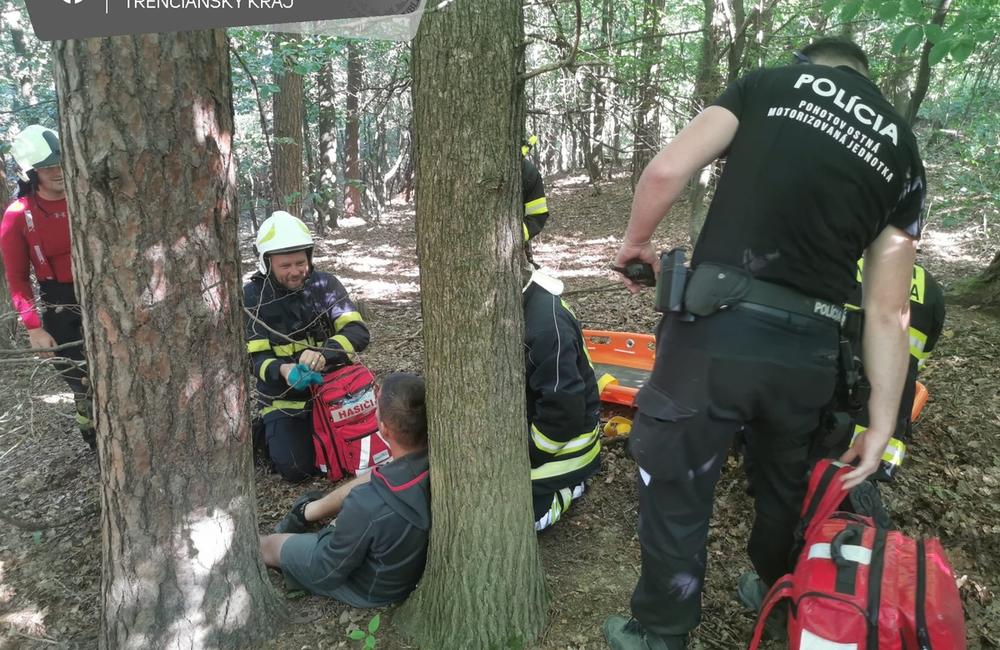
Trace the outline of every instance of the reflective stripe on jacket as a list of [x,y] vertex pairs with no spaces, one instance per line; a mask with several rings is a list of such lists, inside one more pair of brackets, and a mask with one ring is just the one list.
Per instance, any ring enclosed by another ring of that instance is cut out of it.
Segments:
[[258,398],[262,415],[273,417],[298,415],[308,410],[309,391],[293,391],[279,372],[281,364],[297,362],[301,352],[307,349],[321,350],[326,358],[328,371],[350,362],[354,354],[365,349],[369,342],[369,332],[360,314],[339,280],[330,273],[312,271],[301,290],[287,290],[269,276],[257,272],[244,287],[244,297],[247,350],[252,360],[252,370],[257,379]]

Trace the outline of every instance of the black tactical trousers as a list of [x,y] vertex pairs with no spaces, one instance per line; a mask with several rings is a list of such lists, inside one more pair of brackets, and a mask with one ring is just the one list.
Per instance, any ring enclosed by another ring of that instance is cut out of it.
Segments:
[[735,433],[748,424],[754,431],[754,476],[756,516],[747,549],[760,577],[769,584],[789,569],[792,536],[806,488],[807,458],[811,434],[818,426],[821,411],[833,394],[837,370],[838,326],[831,321],[741,303],[695,322],[685,322],[671,315],[662,320],[657,331],[657,356],[652,377],[637,397],[638,410],[630,438],[630,451],[639,466],[639,538],[642,554],[641,575],[632,598],[632,614],[648,629],[659,634],[685,634],[699,623],[706,564],[706,541],[716,485]]
[[60,376],[74,393],[76,413],[76,421],[85,441],[93,448],[96,444],[94,427],[92,395],[87,377],[86,365],[82,365],[86,360],[83,342],[82,316],[72,284],[52,281],[40,282],[40,294],[44,309],[42,313],[42,326],[50,334],[57,344],[61,345],[75,341],[82,341],[79,345],[68,347],[54,353],[57,357],[62,357],[71,361],[54,364]]
[[267,449],[273,469],[285,480],[291,482],[303,481],[317,474],[315,467],[315,453],[313,439],[313,430],[311,414],[306,413],[296,417],[288,417],[264,418],[264,433]]

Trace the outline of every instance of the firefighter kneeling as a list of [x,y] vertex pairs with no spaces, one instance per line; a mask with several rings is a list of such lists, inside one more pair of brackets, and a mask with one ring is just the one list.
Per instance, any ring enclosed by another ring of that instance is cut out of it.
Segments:
[[557,522],[572,502],[583,494],[586,480],[600,469],[599,409],[600,401],[595,374],[588,358],[580,324],[560,296],[563,286],[561,281],[534,270],[523,290],[525,333],[526,396],[532,488],[536,531],[540,531]]
[[[264,441],[272,466],[287,481],[301,481],[314,474],[314,451],[309,386],[322,381],[322,375],[351,362],[352,355],[365,349],[370,341],[368,329],[340,281],[331,274],[314,270],[312,263],[313,239],[305,223],[287,212],[277,211],[261,224],[256,239],[260,267],[244,287],[244,303],[246,310],[247,347],[258,382],[257,387]],[[255,434],[255,448],[262,445]]]

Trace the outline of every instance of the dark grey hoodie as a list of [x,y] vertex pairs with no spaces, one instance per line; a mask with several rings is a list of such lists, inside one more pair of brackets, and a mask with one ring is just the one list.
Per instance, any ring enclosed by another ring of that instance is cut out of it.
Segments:
[[287,557],[282,548],[282,565],[286,575],[309,591],[338,598],[344,587],[374,607],[404,600],[415,587],[424,570],[430,525],[430,488],[427,449],[405,455],[375,469],[369,483],[357,486],[351,490],[335,523],[318,534],[315,544],[311,549],[302,548],[308,558],[295,551],[295,557]]

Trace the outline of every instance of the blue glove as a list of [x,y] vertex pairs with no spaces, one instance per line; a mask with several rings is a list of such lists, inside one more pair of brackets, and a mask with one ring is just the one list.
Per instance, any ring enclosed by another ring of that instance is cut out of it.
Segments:
[[291,388],[295,390],[306,390],[310,385],[323,383],[323,375],[310,369],[306,364],[299,363],[295,365],[289,373],[288,378],[288,382]]

